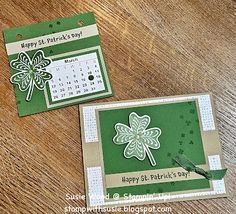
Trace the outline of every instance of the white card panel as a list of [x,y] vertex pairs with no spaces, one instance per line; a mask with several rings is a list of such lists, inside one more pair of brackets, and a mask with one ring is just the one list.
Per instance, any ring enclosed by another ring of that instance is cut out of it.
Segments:
[[101,167],[88,167],[87,169],[88,187],[88,194],[90,202],[90,206],[95,206],[99,205],[104,204],[104,197],[103,186],[102,175],[102,171]]
[[49,86],[51,97],[53,102],[75,97],[80,96],[87,95],[95,92],[99,92],[105,90],[105,87],[101,72],[96,52],[91,53],[54,61],[47,67],[47,71],[51,73],[53,77],[49,82]]

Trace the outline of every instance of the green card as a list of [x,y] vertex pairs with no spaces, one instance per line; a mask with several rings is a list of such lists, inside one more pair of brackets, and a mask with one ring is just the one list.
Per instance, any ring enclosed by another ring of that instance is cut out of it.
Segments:
[[93,12],[59,19],[16,28],[8,29],[4,30],[4,36],[6,47],[11,69],[11,81],[14,85],[18,110],[20,116],[24,116],[50,110],[67,106],[101,98],[112,96],[112,88],[110,82],[106,64],[101,46],[101,42]]
[[[217,176],[223,167],[222,157],[218,134],[215,123],[215,118],[210,95],[208,94],[190,95],[129,101],[88,105],[83,105],[80,107],[85,175],[88,201],[87,202],[88,206],[105,206],[131,204],[129,205],[157,202],[183,200],[226,196],[226,189],[224,179],[218,176],[214,181],[203,174],[208,172],[217,171]],[[176,157],[182,160],[183,165],[178,164]],[[191,170],[187,170],[189,165],[191,165]],[[188,165],[184,166],[185,161]]]

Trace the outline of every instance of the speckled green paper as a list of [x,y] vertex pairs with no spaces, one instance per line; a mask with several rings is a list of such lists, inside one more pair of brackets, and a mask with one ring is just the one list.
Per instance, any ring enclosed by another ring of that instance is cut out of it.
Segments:
[[[110,174],[140,171],[177,167],[177,164],[171,159],[179,154],[184,154],[189,157],[196,164],[206,164],[200,130],[197,109],[195,101],[190,102],[186,102],[148,106],[127,108],[111,110],[103,110],[99,111],[99,118],[101,130],[101,137],[104,162],[104,169],[106,175]],[[116,123],[122,123],[128,125],[128,117],[131,112],[135,112],[139,115],[150,115],[151,121],[148,127],[159,127],[163,132],[159,138],[160,144],[160,149],[151,151],[157,163],[155,167],[151,166],[148,159],[140,161],[135,158],[126,159],[123,155],[123,151],[126,144],[117,146],[117,145],[111,142],[116,133],[114,127]],[[171,182],[167,183],[143,185],[139,185],[138,188],[134,186],[113,188],[106,189],[109,194],[119,193],[121,195],[127,193],[134,195],[140,195],[148,193],[157,193],[178,191],[209,188],[210,186],[209,181],[205,179],[196,179],[198,180]]]
[[[70,30],[82,27],[78,25],[79,20],[83,22],[83,27],[92,25],[97,23],[93,13],[89,12],[90,13],[81,14],[70,17],[62,18],[46,22],[39,23],[31,25],[8,29],[4,30],[4,35],[5,43],[8,44],[19,41],[25,42],[28,39],[34,38],[65,31]],[[27,102],[25,99],[27,92],[20,91],[17,85],[14,85],[19,116],[24,116],[54,109],[63,107],[74,104],[88,101],[96,99],[105,97],[112,96],[112,90],[109,94],[108,88],[108,84],[111,88],[109,80],[104,79],[104,74],[102,70],[102,77],[104,81],[105,86],[105,90],[101,92],[91,93],[88,95],[96,95],[91,98],[87,97],[86,99],[87,95],[82,95],[78,97],[84,99],[81,101],[73,102],[74,98],[70,98],[62,101],[73,101],[68,104],[63,104],[59,106],[55,107],[48,108],[45,99],[44,92],[36,89],[34,91],[31,101]],[[97,46],[101,46],[99,35],[89,37],[73,41],[69,41],[64,43],[42,48],[40,48],[44,53],[46,57],[52,57],[52,56],[66,53],[74,51],[86,49]],[[31,58],[38,49],[34,50],[25,51]],[[17,58],[17,54],[13,54],[8,56],[10,61]],[[11,75],[15,74],[17,71],[11,68]],[[101,59],[98,57],[99,63],[101,67]],[[17,35],[21,35],[23,38],[17,38]],[[49,90],[47,85],[47,90],[50,98]],[[101,95],[105,93],[107,95]]]

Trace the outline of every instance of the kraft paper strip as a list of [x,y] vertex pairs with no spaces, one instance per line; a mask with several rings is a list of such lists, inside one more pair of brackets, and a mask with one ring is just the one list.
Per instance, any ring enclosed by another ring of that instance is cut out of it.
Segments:
[[[106,175],[105,174],[106,188],[122,187],[127,186],[145,185],[148,184],[160,183],[171,182],[188,180],[201,179],[204,177],[198,174],[187,172],[182,168],[180,167],[175,167],[177,168],[160,169],[135,172],[122,173]],[[208,165],[203,165],[199,166],[206,169]]]

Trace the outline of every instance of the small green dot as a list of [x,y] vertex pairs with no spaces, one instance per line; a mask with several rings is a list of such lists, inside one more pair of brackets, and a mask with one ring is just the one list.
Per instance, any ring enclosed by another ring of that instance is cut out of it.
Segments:
[[183,137],[184,139],[185,135],[184,132],[183,134],[182,132],[181,137]]
[[189,130],[191,131],[188,133],[193,134],[194,133],[193,130]]
[[51,24],[49,24],[49,27],[52,28],[54,26]]

